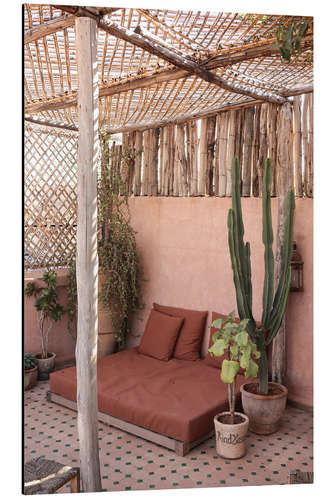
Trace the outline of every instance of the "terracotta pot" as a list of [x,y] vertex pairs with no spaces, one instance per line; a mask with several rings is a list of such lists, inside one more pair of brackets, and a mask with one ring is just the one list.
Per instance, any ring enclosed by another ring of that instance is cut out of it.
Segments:
[[37,382],[38,366],[36,365],[35,367],[29,370],[24,370],[25,384],[24,390],[29,390],[35,386]]
[[48,353],[48,357],[44,359],[43,359],[41,354],[37,354],[36,357],[38,365],[38,380],[48,380],[49,378],[49,373],[53,371],[55,367],[55,362],[56,354],[52,353]]
[[245,440],[249,424],[249,420],[247,416],[241,413],[237,412],[234,413],[235,417],[235,424],[228,423],[230,420],[230,412],[222,412],[214,417],[214,422],[216,434],[216,451],[221,457],[229,459],[237,459],[243,457],[246,452],[246,444]]
[[272,382],[269,382],[269,388],[273,393],[268,395],[264,395],[257,393],[258,389],[258,383],[246,383],[242,385],[240,389],[241,393],[242,403],[244,413],[249,417],[249,430],[255,433],[268,435],[277,431],[286,406],[287,396],[288,392],[287,388],[280,384]]

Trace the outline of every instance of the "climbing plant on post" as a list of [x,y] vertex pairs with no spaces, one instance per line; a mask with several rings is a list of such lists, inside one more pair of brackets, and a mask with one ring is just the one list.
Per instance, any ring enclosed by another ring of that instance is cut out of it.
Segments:
[[260,353],[259,364],[259,393],[268,394],[268,371],[267,348],[277,334],[286,309],[290,286],[293,225],[293,220],[295,205],[293,190],[289,190],[286,202],[286,213],[284,237],[281,255],[282,270],[276,290],[274,295],[274,257],[272,248],[273,238],[270,192],[272,181],[271,161],[267,158],[264,172],[262,204],[262,237],[265,248],[264,258],[265,262],[265,272],[262,303],[263,307],[261,323],[257,325],[252,312],[252,289],[251,274],[250,245],[248,241],[244,246],[244,228],[242,214],[240,192],[240,172],[238,159],[234,158],[232,165],[232,206],[228,214],[228,241],[233,273],[238,311],[240,319],[249,318],[247,327],[251,340],[255,342]]

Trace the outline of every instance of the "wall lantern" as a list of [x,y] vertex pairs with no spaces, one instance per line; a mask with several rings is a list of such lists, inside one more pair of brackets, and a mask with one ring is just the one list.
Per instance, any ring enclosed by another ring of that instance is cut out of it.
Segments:
[[291,259],[291,278],[290,291],[294,291],[299,292],[303,291],[303,262],[301,257],[298,251],[297,252],[296,242],[293,242],[293,251]]

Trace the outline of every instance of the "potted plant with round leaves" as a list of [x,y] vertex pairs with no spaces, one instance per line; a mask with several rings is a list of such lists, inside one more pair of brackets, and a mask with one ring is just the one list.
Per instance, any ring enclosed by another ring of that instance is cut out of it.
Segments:
[[39,280],[45,284],[39,287],[35,282],[29,282],[24,291],[27,296],[31,297],[35,296],[35,307],[38,313],[38,322],[41,340],[41,353],[35,355],[38,365],[38,380],[47,380],[49,377],[49,373],[54,371],[56,353],[49,353],[48,346],[49,334],[54,323],[60,320],[65,312],[63,306],[58,302],[57,279],[57,273],[53,270],[47,270]]
[[243,238],[244,234],[240,193],[240,172],[238,159],[234,158],[232,166],[232,207],[229,211],[228,218],[228,238],[239,318],[248,318],[247,329],[252,340],[256,345],[260,353],[259,366],[259,383],[242,384],[241,391],[243,410],[249,416],[250,424],[250,430],[259,434],[271,434],[277,430],[285,409],[288,391],[283,385],[275,382],[268,382],[268,366],[267,351],[268,347],[278,332],[285,313],[290,288],[291,274],[291,262],[293,238],[293,219],[295,207],[294,190],[289,190],[286,202],[286,211],[283,246],[281,254],[281,272],[278,284],[274,292],[274,273],[273,236],[270,193],[272,178],[271,161],[267,158],[264,172],[262,202],[262,238],[265,249],[264,257],[265,267],[263,294],[263,309],[261,323],[256,322],[252,313],[252,287],[251,276],[250,243],[244,244]]
[[36,385],[37,379],[37,370],[38,372],[37,360],[33,354],[29,353],[25,353],[24,356],[24,390],[28,390],[32,388]]
[[218,318],[212,322],[212,327],[217,329],[212,338],[213,344],[208,351],[213,357],[221,357],[226,353],[226,358],[222,361],[221,370],[221,380],[228,385],[228,393],[229,411],[223,412],[214,417],[214,422],[216,434],[216,445],[217,453],[224,458],[233,459],[240,458],[245,455],[246,451],[245,439],[248,430],[249,420],[247,416],[241,413],[235,411],[236,397],[236,379],[239,373],[243,371],[246,378],[254,378],[257,376],[258,366],[255,359],[259,359],[260,355],[255,343],[251,340],[246,329],[248,323],[248,319],[244,319],[236,324],[234,311],[228,315],[226,319]]

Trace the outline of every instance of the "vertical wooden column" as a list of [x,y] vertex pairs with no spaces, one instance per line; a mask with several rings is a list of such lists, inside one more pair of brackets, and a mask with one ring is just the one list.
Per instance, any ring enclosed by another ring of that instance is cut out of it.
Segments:
[[227,155],[226,176],[226,196],[232,196],[232,174],[231,176],[232,168],[232,161],[235,156],[235,150],[236,128],[236,111],[231,111],[229,117],[229,135]]
[[151,174],[150,177],[150,181],[149,194],[152,196],[157,196],[158,192],[158,160],[159,138],[159,128],[155,128],[150,130],[150,134],[151,160],[150,170]]
[[[292,126],[292,112],[290,103],[289,102],[280,106],[278,114],[278,128],[279,132],[277,148],[278,184],[279,207],[278,210],[278,223],[276,243],[275,282],[277,287],[281,274],[282,266],[282,250],[285,232],[286,212],[286,206],[288,191],[290,188],[290,133]],[[272,360],[272,380],[276,382],[283,383],[285,367],[285,318],[283,318],[279,331],[273,341]]]
[[229,113],[225,112],[218,115],[217,128],[217,145],[216,150],[215,173],[215,195],[217,196],[224,197],[226,193],[226,166],[227,158],[228,140]]
[[196,120],[186,123],[187,148],[188,168],[188,174],[189,194],[192,196],[197,196],[198,192],[198,141],[197,124]]
[[206,175],[207,171],[208,153],[207,131],[208,119],[204,117],[201,121],[200,136],[200,144],[199,142],[200,150],[199,176],[198,195],[202,196],[205,195],[206,185]]
[[143,140],[143,136],[141,131],[136,131],[135,134],[135,152],[136,154],[134,162],[134,195],[138,197],[141,193],[141,172],[142,162]]
[[253,150],[252,167],[252,194],[255,198],[259,196],[259,180],[258,175],[257,166],[259,159],[260,135],[260,112],[261,106],[257,105],[255,107],[254,128],[253,141],[253,145],[252,152]]
[[272,177],[271,196],[274,197],[276,196],[277,184],[277,119],[278,105],[269,102],[268,107],[267,122],[268,144],[268,157],[271,158],[272,170]]
[[187,158],[185,152],[185,125],[179,123],[176,130],[176,161],[178,165],[179,179],[179,196],[184,196],[188,195],[188,165]]
[[293,140],[294,150],[295,174],[296,192],[295,194],[299,197],[303,197],[303,191],[302,168],[302,143],[301,120],[301,96],[295,96],[293,103],[294,132]]
[[244,110],[244,152],[243,157],[242,180],[242,195],[247,197],[251,195],[251,170],[252,148],[253,138],[254,118],[254,114],[255,110],[253,106]]
[[98,85],[96,36],[97,26],[96,21],[89,18],[80,17],[75,20],[78,69],[78,123],[79,127],[78,148],[78,214],[77,237],[77,267],[78,317],[76,353],[77,384],[78,430],[80,453],[80,469],[83,485],[83,492],[94,492],[101,491],[101,482],[98,443],[97,396],[97,355],[98,321],[97,315],[98,303],[98,265],[97,242],[97,172],[98,150]]
[[207,159],[206,182],[206,194],[212,197],[213,193],[213,186],[214,166],[215,148],[216,138],[215,140],[216,134],[216,115],[207,119]]
[[146,196],[148,195],[150,176],[151,149],[150,146],[149,139],[150,141],[150,130],[145,130],[143,133],[143,164],[142,187],[142,195]]

